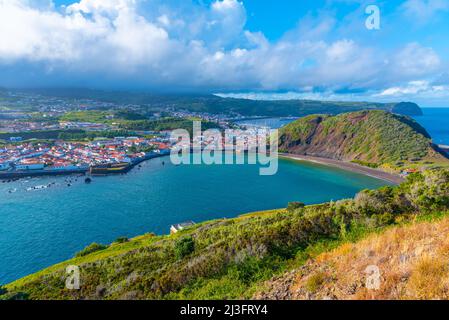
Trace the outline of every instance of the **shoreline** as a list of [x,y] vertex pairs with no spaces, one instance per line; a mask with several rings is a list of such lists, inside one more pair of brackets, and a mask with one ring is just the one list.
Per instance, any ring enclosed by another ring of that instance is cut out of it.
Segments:
[[[338,168],[347,171],[361,174],[389,182],[395,184],[399,184],[405,181],[405,179],[398,175],[379,170],[373,168],[365,167],[355,163],[327,158],[306,155],[302,155],[283,153],[279,153],[279,157],[294,160],[315,163]],[[80,170],[57,171],[43,170],[33,172],[28,171],[4,172],[0,172],[0,180],[17,179],[28,177],[80,174],[87,175],[90,170],[84,170],[80,169]],[[139,159],[130,164],[123,170],[97,175],[111,175],[119,173],[126,173],[142,162],[155,158],[167,156],[169,154],[163,153],[158,154],[153,154]]]
[[89,175],[105,175],[103,176],[118,174],[123,174],[128,172],[141,163],[155,158],[163,157],[169,155],[168,153],[153,153],[141,158],[135,160],[122,169],[114,171],[110,170],[100,174],[98,173],[91,173],[92,166],[86,169],[60,170],[48,170],[22,171],[18,171],[0,172],[0,181],[6,181],[8,180],[42,176],[67,176],[75,174]]
[[398,175],[367,167],[365,167],[355,163],[347,162],[326,158],[303,155],[289,154],[283,153],[279,153],[279,157],[308,162],[316,163],[324,165],[338,168],[344,170],[361,174],[392,183],[399,184],[406,180]]

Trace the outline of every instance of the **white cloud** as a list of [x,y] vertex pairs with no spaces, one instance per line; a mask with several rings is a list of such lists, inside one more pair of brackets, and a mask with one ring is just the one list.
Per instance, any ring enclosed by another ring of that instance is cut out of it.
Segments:
[[105,1],[91,0],[81,0],[80,2],[72,4],[67,7],[67,13],[75,13],[100,14],[106,13],[109,14],[116,14],[123,10],[131,10],[135,8],[136,4],[136,0],[109,0]]
[[411,18],[420,23],[429,22],[437,13],[447,11],[449,10],[449,1],[445,0],[408,0],[401,6],[407,16]]
[[428,74],[432,73],[440,67],[441,63],[440,58],[432,48],[424,47],[421,46],[417,43],[411,43],[407,45],[394,56],[393,63],[394,72],[399,75],[404,76],[410,76],[419,77]]
[[418,81],[410,81],[407,85],[403,86],[393,87],[383,90],[378,96],[389,96],[398,97],[414,95],[414,96],[419,94],[429,96],[429,95],[434,96],[441,96],[443,93],[445,96],[449,96],[448,89],[446,86],[440,85],[431,85],[429,81],[423,80]]
[[[230,91],[235,90],[303,90],[307,88],[324,88],[330,92],[340,88],[376,90],[427,77],[441,67],[440,58],[434,50],[412,43],[392,51],[364,45],[348,37],[330,39],[326,38],[337,22],[330,14],[322,14],[318,20],[308,16],[294,29],[276,41],[270,42],[262,32],[252,32],[245,29],[246,11],[242,2],[235,0],[216,0],[209,6],[202,6],[189,3],[182,6],[159,5],[157,0],[83,0],[63,8],[55,8],[50,1],[14,0],[0,0],[0,80],[0,84],[8,82],[10,73],[1,72],[16,65],[25,65],[38,77],[58,85],[61,79],[78,81],[84,85],[121,84],[152,88],[164,87]],[[15,83],[25,82],[30,73],[23,73]]]

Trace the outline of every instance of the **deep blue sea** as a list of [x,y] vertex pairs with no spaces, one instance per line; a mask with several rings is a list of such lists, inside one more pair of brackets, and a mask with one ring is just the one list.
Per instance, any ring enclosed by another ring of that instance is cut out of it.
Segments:
[[[0,283],[6,283],[72,257],[78,251],[93,242],[108,244],[121,236],[131,237],[148,232],[167,234],[171,224],[192,220],[199,222],[216,218],[233,217],[248,212],[285,207],[289,201],[301,201],[309,204],[351,197],[361,189],[381,187],[385,182],[361,175],[320,165],[289,160],[280,160],[278,173],[273,176],[259,176],[259,167],[252,165],[187,165],[175,166],[170,164],[169,158],[158,158],[144,163],[140,169],[136,168],[126,175],[95,177],[90,185],[84,183],[84,178],[50,177],[32,179],[0,184]],[[50,183],[55,182],[54,186],[44,190],[26,191],[28,187]],[[16,193],[7,193],[11,189],[17,188]],[[67,186],[69,178],[71,186]]]
[[414,119],[418,122],[428,131],[432,138],[434,143],[438,144],[442,144],[449,145],[449,108],[423,108],[424,116],[414,117]]

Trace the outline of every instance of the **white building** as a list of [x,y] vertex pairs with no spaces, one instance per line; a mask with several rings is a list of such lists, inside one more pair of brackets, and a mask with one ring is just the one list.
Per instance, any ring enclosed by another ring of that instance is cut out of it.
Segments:
[[186,221],[188,222],[185,222],[177,224],[171,226],[170,231],[171,234],[177,233],[177,232],[189,227],[195,225],[195,222],[191,221]]
[[16,170],[40,170],[44,169],[44,164],[38,163],[34,164],[17,164],[16,166]]

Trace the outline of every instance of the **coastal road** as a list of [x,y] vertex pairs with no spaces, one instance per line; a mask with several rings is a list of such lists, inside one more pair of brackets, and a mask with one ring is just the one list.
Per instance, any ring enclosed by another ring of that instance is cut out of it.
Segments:
[[363,174],[390,182],[396,184],[402,183],[405,179],[397,174],[393,174],[379,170],[367,167],[362,166],[354,163],[331,159],[304,155],[288,154],[283,153],[279,153],[279,156],[292,159],[307,161],[331,166],[340,168],[346,170]]

